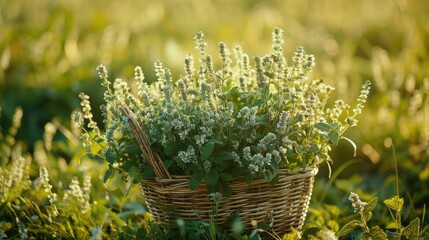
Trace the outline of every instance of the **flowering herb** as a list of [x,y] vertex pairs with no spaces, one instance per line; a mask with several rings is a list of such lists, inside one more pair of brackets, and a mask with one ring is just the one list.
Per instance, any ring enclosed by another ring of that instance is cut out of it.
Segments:
[[104,118],[105,129],[102,133],[93,120],[88,96],[82,93],[82,113],[75,115],[76,122],[84,129],[82,138],[94,154],[103,154],[110,167],[104,179],[114,178],[116,172],[124,173],[132,178],[133,182],[138,182],[142,178],[153,178],[153,172],[139,151],[126,117],[121,113],[120,108],[125,104],[134,112],[141,127],[148,136],[153,151],[157,152],[164,161],[164,165],[171,175],[189,175],[191,188],[197,187],[203,180],[211,191],[228,191],[228,182],[241,176],[247,181],[261,177],[274,183],[277,179],[279,169],[299,170],[310,166],[332,161],[328,153],[342,139],[351,140],[343,136],[344,132],[357,124],[357,115],[361,113],[363,106],[369,93],[370,82],[364,84],[356,106],[353,110],[341,100],[337,100],[332,108],[327,107],[329,95],[334,89],[320,80],[311,80],[310,73],[315,64],[315,56],[306,54],[304,47],[297,47],[290,61],[283,56],[283,47],[282,29],[275,28],[272,35],[272,51],[268,54],[251,58],[238,46],[231,52],[223,42],[219,44],[219,63],[214,63],[214,58],[206,52],[207,45],[202,32],[196,33],[194,40],[199,53],[197,65],[191,55],[185,57],[183,74],[175,79],[171,73],[160,61],[155,62],[155,71],[157,79],[154,83],[148,84],[140,66],[135,68],[136,94],[133,93],[127,81],[120,79],[110,82],[106,68],[102,65],[97,68],[102,84],[106,88],[104,95],[105,104],[101,108]]

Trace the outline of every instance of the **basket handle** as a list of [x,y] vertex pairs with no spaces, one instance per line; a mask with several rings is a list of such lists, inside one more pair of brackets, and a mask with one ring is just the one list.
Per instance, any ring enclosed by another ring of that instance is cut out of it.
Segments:
[[144,158],[152,168],[156,176],[161,179],[171,179],[170,175],[166,169],[161,159],[158,154],[151,149],[149,141],[147,136],[141,128],[135,117],[135,115],[129,108],[125,103],[121,107],[121,111],[127,118],[130,126],[132,130],[134,136],[142,152]]

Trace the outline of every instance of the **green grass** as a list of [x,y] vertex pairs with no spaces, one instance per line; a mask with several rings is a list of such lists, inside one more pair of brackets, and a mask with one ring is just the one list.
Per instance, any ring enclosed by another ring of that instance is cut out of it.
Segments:
[[[138,186],[134,186],[135,193],[125,198],[120,189],[110,190],[102,182],[101,169],[107,167],[100,161],[90,160],[75,135],[66,133],[72,129],[69,122],[71,112],[79,106],[78,92],[83,91],[91,95],[94,106],[101,102],[102,98],[95,70],[96,66],[103,63],[110,69],[112,78],[132,76],[134,65],[141,65],[148,79],[154,79],[153,62],[159,58],[177,75],[182,69],[182,57],[187,53],[195,51],[190,37],[197,31],[204,31],[211,46],[223,40],[229,47],[239,42],[245,51],[252,55],[265,52],[270,47],[272,27],[282,27],[285,31],[287,50],[302,44],[318,60],[313,75],[336,87],[336,98],[355,99],[363,82],[368,79],[374,84],[358,127],[347,133],[358,145],[357,163],[344,168],[352,158],[353,149],[342,143],[331,152],[335,162],[332,169],[339,172],[335,180],[327,180],[327,169],[322,168],[317,178],[312,204],[306,226],[307,231],[326,228],[336,231],[349,220],[352,210],[347,199],[350,192],[357,192],[365,202],[373,198],[388,199],[396,194],[396,180],[390,141],[395,144],[398,165],[400,193],[405,202],[401,220],[407,225],[417,216],[427,224],[429,218],[423,207],[429,197],[429,142],[429,21],[424,0],[409,1],[395,0],[347,2],[341,0],[305,1],[287,2],[279,0],[261,1],[175,1],[137,2],[128,0],[119,2],[91,1],[42,0],[35,2],[20,0],[0,0],[0,100],[1,112],[0,123],[2,136],[0,164],[3,178],[12,167],[12,148],[26,159],[28,179],[17,185],[7,202],[19,206],[28,218],[21,217],[26,225],[34,214],[46,220],[49,204],[42,188],[32,188],[39,180],[39,167],[47,167],[53,189],[60,197],[66,190],[75,175],[82,184],[84,174],[92,175],[91,203],[97,201],[90,218],[93,223],[73,222],[75,228],[65,233],[78,232],[81,224],[87,237],[101,229],[105,237],[126,232],[134,236],[145,223],[144,212],[136,202],[141,202]],[[8,233],[18,234],[19,226],[14,216],[22,214],[3,201],[0,210],[0,229]],[[14,111],[19,105],[23,110],[22,125],[12,138],[7,138]],[[42,142],[45,125],[50,121],[60,130],[53,138],[52,148],[47,149]],[[390,217],[387,209],[377,206],[373,211],[372,223],[382,226],[389,224]],[[40,238],[48,238],[46,234],[33,229],[29,232]],[[64,216],[64,226],[71,219]],[[14,224],[11,231],[8,221]],[[110,211],[112,215],[99,214]],[[135,217],[129,211],[138,212]]]

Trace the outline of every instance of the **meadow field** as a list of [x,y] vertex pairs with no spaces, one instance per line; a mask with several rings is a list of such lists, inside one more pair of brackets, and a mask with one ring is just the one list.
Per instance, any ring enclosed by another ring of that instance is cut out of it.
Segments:
[[[202,31],[206,36],[209,51],[216,55],[217,44],[222,41],[229,47],[239,44],[251,56],[265,53],[271,48],[272,32],[275,27],[284,28],[285,56],[291,56],[297,46],[302,46],[317,59],[312,76],[335,87],[334,96],[352,104],[358,96],[363,83],[368,80],[372,83],[371,91],[357,126],[346,133],[347,137],[354,139],[357,147],[357,155],[353,157],[353,148],[346,142],[340,142],[332,151],[331,177],[327,165],[322,165],[317,175],[309,212],[302,233],[305,239],[334,239],[321,234],[328,232],[334,237],[345,224],[357,218],[349,198],[351,192],[357,193],[362,201],[369,202],[377,196],[378,202],[367,225],[383,228],[390,239],[401,239],[394,233],[419,228],[420,235],[409,239],[429,239],[429,215],[427,210],[429,199],[429,19],[426,0],[365,0],[359,1],[329,0],[313,1],[253,0],[213,1],[182,0],[133,1],[1,0],[0,5],[0,239],[139,239],[146,238],[169,239],[180,233],[183,239],[228,239],[233,237],[217,227],[214,233],[209,223],[178,223],[177,229],[166,230],[151,221],[138,185],[133,185],[127,196],[128,183],[117,180],[104,183],[103,178],[107,165],[102,157],[95,157],[82,144],[79,130],[71,122],[72,113],[80,108],[79,92],[84,92],[91,96],[91,102],[97,107],[103,100],[103,90],[95,68],[101,63],[107,67],[110,79],[120,78],[133,79],[135,66],[141,66],[149,83],[155,80],[154,61],[161,60],[171,71],[173,76],[180,76],[183,70],[183,60],[186,55],[196,53],[192,39],[195,32]],[[272,238],[263,232],[238,232],[233,238],[244,239]],[[102,118],[100,110],[94,107],[94,119],[101,125]],[[361,236],[362,231],[357,228],[344,239]],[[294,237],[290,234],[278,238],[289,239]]]

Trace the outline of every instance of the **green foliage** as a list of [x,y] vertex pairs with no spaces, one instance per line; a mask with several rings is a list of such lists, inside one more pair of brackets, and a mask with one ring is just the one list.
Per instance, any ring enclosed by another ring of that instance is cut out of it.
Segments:
[[[94,106],[100,103],[101,96],[93,69],[100,61],[109,68],[112,79],[132,74],[132,66],[137,63],[143,67],[149,79],[155,79],[154,73],[149,70],[156,57],[162,59],[171,68],[173,76],[179,76],[183,64],[177,56],[182,56],[192,47],[188,37],[201,28],[208,35],[233,43],[240,41],[251,55],[259,54],[271,45],[270,33],[272,26],[284,27],[289,47],[304,43],[306,49],[317,57],[318,63],[314,75],[323,77],[324,81],[336,88],[335,95],[349,102],[354,98],[364,80],[371,79],[373,87],[365,112],[360,118],[359,129],[349,131],[347,135],[356,142],[358,162],[333,179],[327,180],[327,173],[321,167],[311,200],[318,211],[323,208],[321,203],[338,205],[342,210],[336,221],[342,226],[350,217],[343,217],[348,208],[344,195],[354,191],[366,202],[376,196],[380,199],[389,199],[396,194],[395,171],[390,161],[392,154],[388,148],[390,139],[395,139],[400,175],[399,184],[404,187],[400,193],[404,200],[402,221],[411,222],[419,215],[422,227],[429,219],[424,207],[429,198],[428,126],[428,84],[429,68],[427,23],[426,0],[402,1],[380,1],[364,0],[352,3],[336,0],[286,2],[282,0],[262,1],[184,1],[164,0],[148,2],[124,0],[120,3],[97,0],[91,2],[59,0],[40,0],[36,2],[21,0],[2,0],[0,4],[0,102],[2,108],[1,126],[5,144],[0,144],[2,165],[8,161],[12,142],[19,142],[24,155],[33,155],[33,148],[42,137],[45,124],[55,116],[62,122],[67,122],[71,111],[79,105],[76,94],[84,90],[91,96]],[[64,183],[63,190],[75,175],[82,181],[83,169],[92,177],[95,195],[103,195],[105,191],[96,171],[106,170],[85,160],[84,152],[75,153],[80,147],[70,146],[68,138],[56,135],[53,150],[47,150],[51,183],[56,190],[60,182]],[[331,166],[334,174],[352,154],[352,150],[342,140],[331,152],[332,159],[341,159]],[[21,106],[25,113],[21,130],[15,133],[16,138],[8,137],[15,106]],[[106,185],[117,192],[124,192],[121,174],[106,171]],[[388,208],[374,210],[371,222],[380,226],[387,226],[391,221]],[[29,171],[31,180],[38,179],[39,167],[33,158]],[[229,96],[218,96],[228,102],[239,88],[231,88]],[[100,123],[99,111],[94,109],[94,120]],[[96,144],[89,149],[93,154],[100,150]],[[143,175],[149,178],[154,175],[149,168]],[[113,163],[115,158],[112,154],[109,159]],[[226,156],[221,162],[231,160]],[[133,198],[133,188],[129,197]]]
[[[407,239],[426,239],[428,235],[427,230],[428,226],[424,227],[422,231],[420,229],[420,219],[416,218],[410,222],[408,226],[403,226],[400,218],[401,212],[403,208],[404,200],[398,196],[392,197],[394,198],[384,200],[384,202],[388,208],[393,220],[393,222],[387,225],[385,230],[381,229],[378,225],[369,228],[368,223],[371,219],[373,215],[372,211],[376,206],[378,198],[373,198],[368,202],[364,202],[360,200],[358,195],[354,193],[351,193],[350,198],[355,211],[360,216],[360,220],[352,220],[343,226],[338,233],[339,238],[347,235],[357,228],[363,229],[360,239],[402,239],[401,237],[405,237]],[[394,229],[394,232],[389,231],[389,229]],[[391,212],[394,211],[395,215]]]
[[[127,235],[131,234],[147,222],[146,211],[141,204],[135,204],[129,199],[125,199],[120,191],[113,192],[106,188],[101,181],[101,170],[105,169],[105,165],[88,159],[84,154],[86,150],[80,146],[78,129],[74,128],[70,130],[55,120],[45,126],[44,140],[36,142],[34,154],[27,152],[24,144],[18,141],[15,137],[20,125],[20,118],[23,113],[21,108],[17,108],[15,114],[13,125],[6,136],[0,134],[0,157],[0,239],[6,238],[29,239],[92,239],[117,238],[121,232],[127,231]],[[67,141],[52,141],[58,132],[67,137]],[[121,183],[120,187],[124,188],[125,184]],[[137,189],[136,193],[140,194]]]
[[[94,121],[88,96],[80,93],[82,113],[76,115],[76,121],[84,130],[83,138],[91,149],[101,150],[93,153],[104,155],[111,169],[134,176],[141,177],[149,166],[146,159],[142,159],[138,151],[128,151],[128,146],[135,146],[134,136],[126,117],[119,109],[125,104],[134,112],[141,127],[147,135],[151,148],[159,154],[162,159],[169,162],[168,171],[173,174],[184,175],[191,175],[190,184],[191,189],[195,189],[203,180],[210,191],[220,191],[221,185],[228,189],[227,182],[242,176],[249,181],[256,177],[262,177],[269,181],[275,180],[279,169],[288,169],[293,170],[332,161],[328,154],[332,146],[336,146],[346,130],[357,125],[356,116],[362,112],[363,106],[369,93],[370,83],[366,82],[363,86],[355,108],[349,112],[350,106],[338,99],[332,108],[325,106],[333,89],[319,80],[314,80],[309,76],[315,61],[313,55],[307,55],[302,47],[297,48],[290,64],[285,59],[282,47],[283,41],[281,29],[277,28],[273,32],[272,52],[261,57],[256,55],[254,67],[250,63],[249,56],[243,52],[240,46],[235,46],[235,59],[231,58],[229,51],[224,43],[219,44],[220,64],[213,63],[212,56],[208,54],[202,32],[197,32],[194,39],[199,54],[198,65],[194,66],[193,57],[188,55],[185,59],[185,74],[177,80],[173,79],[169,69],[165,68],[160,61],[155,62],[156,82],[150,85],[145,80],[141,67],[135,67],[135,78],[138,90],[138,97],[134,96],[126,81],[117,78],[112,84],[109,80],[107,70],[102,65],[97,68],[105,90],[104,96],[105,102],[102,108],[106,130],[103,134]],[[140,174],[129,170],[140,169]]]

